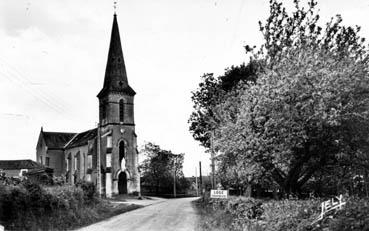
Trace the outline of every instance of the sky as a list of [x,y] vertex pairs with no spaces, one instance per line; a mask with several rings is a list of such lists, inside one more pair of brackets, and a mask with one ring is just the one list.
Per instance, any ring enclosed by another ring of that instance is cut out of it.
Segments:
[[[2,129],[0,140],[0,160],[13,159],[35,159],[37,139],[42,125],[45,131],[81,132],[95,127],[98,120],[98,100],[95,95],[102,89],[114,10],[113,1],[89,0],[0,0],[0,125]],[[194,176],[198,168],[198,162],[202,161],[203,175],[207,175],[210,170],[209,154],[193,139],[189,129],[188,119],[193,109],[191,94],[197,87],[204,73],[222,74],[227,67],[248,61],[243,46],[247,45],[261,45],[262,37],[258,29],[258,20],[264,21],[268,15],[268,0],[118,0],[116,9],[129,84],[138,93],[135,97],[135,121],[139,147],[146,142],[152,142],[176,153],[185,153],[184,172],[186,176]],[[318,6],[323,23],[336,14],[342,14],[344,25],[358,25],[362,27],[361,36],[369,39],[369,21],[367,17],[369,10],[369,2],[365,0],[320,0]],[[290,7],[292,0],[283,1]]]

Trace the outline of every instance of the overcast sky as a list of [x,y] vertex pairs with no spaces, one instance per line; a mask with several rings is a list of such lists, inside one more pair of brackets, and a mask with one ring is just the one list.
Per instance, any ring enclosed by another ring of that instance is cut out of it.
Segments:
[[[0,0],[0,125],[2,129],[0,144],[0,159],[17,159],[26,158],[35,159],[35,148],[41,126],[47,131],[80,132],[93,128],[98,120],[98,100],[95,95],[102,89],[113,16],[113,1],[89,0]],[[191,92],[196,89],[203,73],[222,74],[227,67],[247,61],[243,45],[259,45],[262,40],[258,27],[258,21],[267,18],[269,0],[119,0],[117,10],[118,20],[129,83],[137,93],[135,100],[135,120],[139,146],[148,140],[176,153],[185,153],[184,173],[188,176],[193,176],[199,161],[203,161],[204,173],[209,173],[209,156],[192,137],[188,130],[188,118],[192,111]],[[322,22],[339,13],[343,16],[344,24],[362,26],[361,36],[369,38],[369,2],[365,0],[320,0],[318,6],[321,10]]]

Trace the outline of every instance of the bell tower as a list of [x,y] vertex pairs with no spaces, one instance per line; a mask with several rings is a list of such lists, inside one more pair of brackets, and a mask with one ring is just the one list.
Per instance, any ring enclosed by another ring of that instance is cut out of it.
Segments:
[[116,14],[114,14],[110,43],[104,81],[103,87],[97,96],[99,100],[99,118],[101,169],[101,186],[107,197],[117,194],[139,194],[140,190],[140,177],[138,171],[138,157],[134,118],[134,97],[136,93],[129,85],[125,66]]

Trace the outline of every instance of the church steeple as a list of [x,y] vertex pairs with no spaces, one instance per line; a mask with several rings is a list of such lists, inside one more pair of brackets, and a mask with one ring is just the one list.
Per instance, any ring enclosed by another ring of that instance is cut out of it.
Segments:
[[103,89],[99,92],[98,97],[100,98],[110,92],[121,92],[130,95],[135,95],[135,91],[129,86],[127,76],[125,64],[122,49],[118,26],[117,17],[115,13],[114,14],[110,44],[105,74]]

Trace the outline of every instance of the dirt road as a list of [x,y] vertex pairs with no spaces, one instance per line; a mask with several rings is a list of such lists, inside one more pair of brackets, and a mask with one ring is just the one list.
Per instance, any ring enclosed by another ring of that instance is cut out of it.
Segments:
[[166,230],[175,231],[190,231],[195,230],[196,221],[197,217],[194,209],[190,203],[197,198],[182,198],[180,199],[171,199],[126,213],[114,217],[109,219],[86,227],[80,230],[87,231],[118,230],[126,231],[162,231]]

